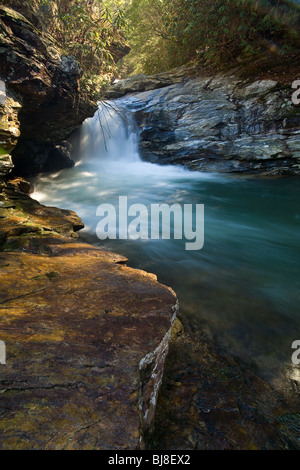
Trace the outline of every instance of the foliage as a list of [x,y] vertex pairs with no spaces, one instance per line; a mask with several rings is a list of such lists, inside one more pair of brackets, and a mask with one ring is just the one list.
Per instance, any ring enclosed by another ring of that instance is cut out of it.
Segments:
[[160,0],[133,0],[126,12],[126,16],[129,24],[129,32],[128,41],[132,50],[128,57],[121,62],[121,66],[123,74],[136,73],[151,73],[154,71],[169,69],[173,62],[171,47],[169,49],[170,39],[166,24],[166,18],[167,12],[165,7],[165,3]]
[[46,7],[51,7],[51,11],[56,13],[50,26],[50,32],[58,41],[67,54],[74,56],[80,63],[84,72],[83,78],[81,82],[82,90],[86,92],[90,97],[98,99],[100,95],[101,86],[106,83],[111,81],[116,72],[116,57],[120,49],[124,48],[125,43],[124,34],[126,23],[124,12],[121,6],[121,2],[117,0],[41,0],[41,6]]
[[185,63],[192,59],[196,59],[216,64],[234,62],[239,58],[255,55],[267,49],[280,54],[299,46],[300,8],[286,0],[132,0],[131,6],[127,11],[131,32],[129,38],[129,42],[132,47],[132,53],[123,61],[123,70],[136,73],[140,72],[151,73],[166,70]]

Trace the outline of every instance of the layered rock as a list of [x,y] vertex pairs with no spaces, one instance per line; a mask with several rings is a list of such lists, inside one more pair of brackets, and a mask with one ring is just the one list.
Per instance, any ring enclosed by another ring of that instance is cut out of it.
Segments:
[[[15,254],[7,253],[1,254],[0,338],[7,346],[7,365],[1,367],[0,391],[1,399],[0,445],[2,449],[134,449],[143,448],[144,429],[151,425],[172,323],[175,312],[176,300],[173,293],[156,282],[155,277],[126,267],[124,258],[84,245],[54,243],[48,245],[52,254],[48,257],[25,253]],[[14,291],[17,282],[18,292]]]
[[31,189],[31,185],[19,178],[7,183],[7,184],[0,194],[0,250],[15,251],[27,251],[40,252],[40,246],[43,253],[46,248],[43,245],[45,237],[53,237],[61,239],[67,237],[78,238],[77,232],[85,226],[79,217],[72,211],[43,206],[29,196]]
[[0,340],[6,343],[6,365],[1,365],[0,384],[0,448],[5,449],[74,449],[142,449],[145,433],[151,430],[173,323],[176,317],[177,301],[173,291],[157,282],[156,276],[127,267],[124,257],[78,242],[76,233],[83,225],[75,213],[42,206],[24,193],[30,192],[30,185],[19,179],[11,182],[0,197],[0,216],[1,220],[0,243],[2,252],[0,258]]
[[15,95],[22,104],[19,115],[21,138],[14,152],[14,162],[18,173],[33,174],[45,168],[49,159],[57,159],[59,169],[72,165],[67,152],[62,154],[61,150],[65,144],[59,144],[65,139],[88,117],[93,115],[96,109],[96,105],[83,98],[80,93],[79,82],[82,72],[80,65],[71,57],[63,54],[51,36],[40,31],[21,14],[7,7],[0,6],[0,77],[5,83],[6,88]]
[[[27,18],[13,10],[0,6],[0,151],[0,180],[4,178],[7,183],[0,186],[0,286],[0,340],[5,342],[7,363],[1,365],[0,392],[0,448],[5,449],[139,449],[144,447],[144,435],[151,430],[173,323],[176,317],[177,301],[173,291],[157,282],[156,276],[128,268],[124,257],[77,242],[77,231],[84,227],[75,212],[43,206],[29,197],[31,185],[20,178],[6,181],[12,165],[10,154],[12,150],[17,173],[31,175],[42,170],[51,171],[71,166],[69,143],[64,141],[85,118],[94,114],[97,106],[82,99],[79,88],[80,66],[73,58],[62,54],[51,36],[41,32],[42,26],[28,7]],[[124,54],[115,45],[115,54]]]
[[10,153],[17,144],[20,133],[20,125],[18,119],[18,113],[22,105],[14,98],[12,94],[8,92],[4,81],[0,80],[0,180],[8,175],[13,167]]
[[58,12],[57,1],[42,2],[41,0],[32,0],[29,2],[24,2],[24,0],[2,0],[1,3],[2,5],[7,6],[15,10],[23,15],[35,26],[39,29],[45,31],[50,21],[53,23],[58,21],[56,17]]
[[[140,128],[140,148],[142,157],[148,161],[163,164],[183,164],[194,170],[220,172],[260,173],[265,174],[300,174],[300,149],[299,144],[300,108],[293,105],[291,99],[291,88],[269,79],[244,82],[234,74],[222,74],[214,77],[208,76],[181,80],[181,83],[142,93],[133,93],[129,105],[133,111]],[[134,83],[133,92],[138,88],[137,82],[130,78],[126,86],[123,82],[121,89],[118,83],[114,87],[119,94],[122,89],[128,93],[130,83]]]
[[130,77],[126,79],[116,80],[114,84],[106,89],[105,96],[109,99],[115,99],[123,96],[128,93],[149,91],[169,86],[174,84],[181,83],[185,79],[196,74],[196,67],[192,65],[177,68],[171,72],[161,73],[153,75],[149,75],[141,74]]

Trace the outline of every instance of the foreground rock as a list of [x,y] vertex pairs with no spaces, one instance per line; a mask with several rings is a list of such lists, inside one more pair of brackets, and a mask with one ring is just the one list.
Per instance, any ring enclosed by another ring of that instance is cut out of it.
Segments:
[[84,227],[80,218],[72,211],[49,207],[42,206],[36,201],[30,198],[24,191],[30,192],[31,188],[30,184],[19,178],[7,183],[0,196],[0,250],[13,251],[28,251],[36,253],[47,252],[47,247],[44,243],[44,237],[52,237],[60,239],[71,238],[78,238],[77,232]]
[[[291,87],[269,79],[244,81],[235,74],[226,73],[213,76],[209,75],[185,80],[156,90],[149,91],[151,79],[144,93],[134,93],[138,88],[138,77],[125,81],[121,85],[117,83],[110,91],[110,97],[114,90],[133,94],[128,106],[134,113],[140,128],[140,148],[142,156],[147,161],[163,164],[178,164],[185,165],[194,170],[216,172],[227,172],[271,174],[300,174],[300,149],[299,144],[300,108],[293,105],[291,99],[292,92]],[[145,77],[141,78],[141,86],[145,84]],[[152,88],[157,88],[155,82]]]
[[158,283],[155,276],[126,266],[124,257],[77,242],[75,230],[82,228],[81,220],[72,212],[42,206],[27,195],[16,191],[16,187],[31,190],[18,179],[10,184],[11,188],[3,191],[0,202],[1,211],[0,296],[0,340],[6,343],[7,365],[0,365],[0,449],[138,449],[144,447],[144,436],[152,428],[158,392],[162,381],[164,363],[171,334],[171,328],[176,316],[177,300],[172,290]]

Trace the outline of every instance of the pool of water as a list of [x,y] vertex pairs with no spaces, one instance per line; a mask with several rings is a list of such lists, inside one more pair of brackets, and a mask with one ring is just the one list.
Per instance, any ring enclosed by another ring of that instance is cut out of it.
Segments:
[[[178,166],[161,166],[141,161],[138,151],[138,131],[130,116],[126,117],[126,100],[117,100],[118,110],[114,110],[108,105],[100,107],[97,115],[85,123],[77,137],[74,155],[77,162],[75,167],[52,175],[42,175],[34,180],[35,190],[33,197],[44,204],[76,211],[86,225],[81,235],[83,239],[128,257],[130,265],[155,273],[159,281],[171,286],[179,295],[181,317],[195,330],[205,323],[220,346],[227,352],[255,364],[260,374],[272,382],[291,368],[292,342],[300,338],[300,247],[299,236],[300,214],[300,177],[276,178],[247,178],[238,176],[192,172]],[[205,240],[204,247],[198,251],[186,251],[185,246],[186,240],[99,240],[96,235],[96,228],[100,219],[96,214],[97,207],[105,202],[118,207],[119,196],[128,196],[128,204],[141,203],[148,207],[152,204],[205,204],[205,221],[204,226]]]

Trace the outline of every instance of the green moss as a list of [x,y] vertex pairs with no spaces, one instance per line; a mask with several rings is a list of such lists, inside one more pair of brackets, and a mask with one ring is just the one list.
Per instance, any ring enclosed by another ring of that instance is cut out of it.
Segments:
[[4,6],[1,5],[0,10],[0,16],[7,17],[12,19],[16,21],[21,21],[31,26],[32,26],[30,22],[20,13],[8,7]]
[[47,278],[50,280],[53,280],[58,277],[58,273],[56,272],[47,272],[49,273],[45,273],[45,274],[33,277],[32,280],[38,280],[42,279]]
[[2,145],[0,145],[0,156],[7,155],[8,154],[7,149],[6,151]]

